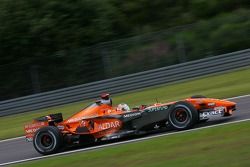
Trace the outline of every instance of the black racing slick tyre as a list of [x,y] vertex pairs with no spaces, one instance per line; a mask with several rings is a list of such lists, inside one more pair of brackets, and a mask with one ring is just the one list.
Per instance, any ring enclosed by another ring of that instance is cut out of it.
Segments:
[[180,101],[171,106],[169,110],[168,117],[168,122],[170,126],[174,129],[179,130],[183,130],[192,128],[194,124],[196,124],[198,121],[198,113],[195,107],[191,104],[185,101]]
[[34,136],[33,141],[34,148],[41,154],[45,155],[52,154],[58,152],[61,147],[63,143],[63,139],[62,135],[60,131],[57,127],[51,126],[46,126],[48,127],[43,127],[37,130]]

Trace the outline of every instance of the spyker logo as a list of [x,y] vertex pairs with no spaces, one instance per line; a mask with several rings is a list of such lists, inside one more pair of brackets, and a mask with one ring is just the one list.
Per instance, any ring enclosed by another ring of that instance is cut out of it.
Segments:
[[67,124],[68,123],[78,122],[84,119],[88,119],[93,118],[99,116],[96,114],[92,114],[94,115],[80,117],[74,118],[70,118],[72,119],[67,120]]
[[224,113],[224,109],[226,108],[222,107],[215,107],[213,111],[205,112],[200,113],[200,116],[202,119],[207,118],[210,116],[215,115],[223,115]]
[[168,106],[160,106],[158,107],[154,107],[146,109],[146,111],[151,112],[160,111],[169,109],[168,108]]

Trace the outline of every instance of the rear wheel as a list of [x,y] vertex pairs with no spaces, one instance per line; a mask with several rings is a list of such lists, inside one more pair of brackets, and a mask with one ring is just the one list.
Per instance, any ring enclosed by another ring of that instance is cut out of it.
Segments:
[[183,130],[191,128],[198,120],[198,113],[194,106],[193,105],[189,103],[184,101],[182,101],[175,103],[170,109],[170,110],[168,114],[168,120],[171,127],[178,130]]
[[34,136],[33,143],[33,144],[35,148],[40,154],[44,154],[45,155],[54,153],[58,152],[61,147],[63,143],[63,139],[62,135],[60,131],[57,127],[51,126],[46,126],[48,127],[43,127],[37,130]]

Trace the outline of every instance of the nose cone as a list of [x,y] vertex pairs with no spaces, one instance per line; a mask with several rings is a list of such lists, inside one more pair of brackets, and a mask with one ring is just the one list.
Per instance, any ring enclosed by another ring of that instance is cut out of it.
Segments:
[[236,103],[231,101],[225,100],[221,100],[221,104],[228,107],[232,106],[236,106]]
[[236,104],[237,103],[226,100],[221,100],[222,105],[221,103],[221,105],[226,107],[227,110],[226,111],[225,116],[229,116],[232,115],[233,111],[237,110],[236,109]]

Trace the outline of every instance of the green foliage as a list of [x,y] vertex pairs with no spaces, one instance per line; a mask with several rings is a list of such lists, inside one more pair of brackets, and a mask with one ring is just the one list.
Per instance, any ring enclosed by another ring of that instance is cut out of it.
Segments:
[[250,34],[250,29],[248,28],[250,23],[250,10],[237,10],[232,13],[228,13],[222,14],[216,17],[209,20],[204,20],[200,21],[198,25],[196,25],[189,29],[185,29],[181,32],[175,35],[181,37],[185,45],[186,53],[189,60],[205,57],[203,56],[209,56],[216,55],[246,48],[249,48],[250,40],[249,36]]
[[[169,65],[213,55],[249,48],[249,20],[250,12],[247,0],[208,0],[158,0],[154,1],[146,0],[129,0],[125,1],[109,0],[79,0],[75,1],[65,0],[47,0],[0,0],[0,71],[1,79],[0,86],[1,100],[29,94],[39,90],[33,86],[39,86],[40,91],[46,91],[131,73]],[[104,42],[131,36],[135,37],[113,42]],[[174,27],[191,23],[195,25],[168,29],[170,27]],[[35,75],[38,81],[33,80]],[[152,33],[160,30],[160,33]],[[162,32],[162,29],[169,30]]]

